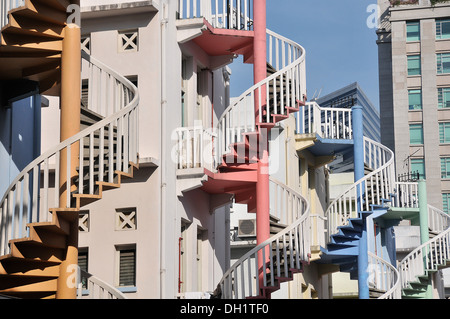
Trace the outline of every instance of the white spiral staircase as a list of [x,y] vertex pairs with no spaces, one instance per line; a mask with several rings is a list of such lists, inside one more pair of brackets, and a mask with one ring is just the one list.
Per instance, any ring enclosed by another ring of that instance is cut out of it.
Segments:
[[[103,191],[120,187],[122,178],[132,178],[134,169],[138,168],[138,114],[139,96],[137,88],[127,79],[82,51],[84,80],[89,84],[87,107],[92,114],[96,114],[94,122],[82,131],[52,148],[28,164],[12,182],[5,193],[0,196],[0,294],[20,298],[55,298],[59,273],[59,266],[64,260],[68,239],[73,231],[73,226],[78,227],[78,214],[81,207],[93,201],[101,199]],[[25,51],[24,60],[37,53],[44,63],[33,68],[44,73],[53,68],[59,72],[58,56],[47,48],[60,45],[48,43],[61,40],[63,36],[53,36],[54,30],[61,30],[65,23],[66,7],[70,2],[57,0],[47,1],[36,0],[18,1],[1,0],[2,52],[15,50],[17,56],[21,58],[21,50]],[[82,279],[90,285],[79,297],[87,294],[97,298],[124,298],[123,293],[88,273],[79,274],[78,282]],[[71,175],[71,154],[78,153],[76,176]],[[58,189],[70,189],[66,194],[66,205],[60,205]],[[35,76],[35,81],[45,81],[45,77]],[[66,153],[66,163],[61,163],[62,153]],[[61,172],[60,167],[64,164],[68,172]],[[39,40],[44,37],[47,41],[40,46]],[[40,23],[47,25],[47,31],[42,30]],[[69,176],[65,181],[60,181],[60,176]],[[56,76],[51,83],[60,82]],[[3,34],[9,35],[4,41]],[[43,63],[38,58],[35,63]],[[12,34],[18,38],[13,41]],[[48,64],[48,56],[52,61]]]

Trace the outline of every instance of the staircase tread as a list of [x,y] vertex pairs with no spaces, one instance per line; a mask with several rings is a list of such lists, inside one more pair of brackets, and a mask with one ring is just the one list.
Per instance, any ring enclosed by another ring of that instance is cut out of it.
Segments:
[[43,228],[49,231],[59,234],[67,235],[68,233],[62,229],[62,228],[55,224],[51,222],[38,222],[34,223],[30,223],[26,225],[29,227],[40,228]]

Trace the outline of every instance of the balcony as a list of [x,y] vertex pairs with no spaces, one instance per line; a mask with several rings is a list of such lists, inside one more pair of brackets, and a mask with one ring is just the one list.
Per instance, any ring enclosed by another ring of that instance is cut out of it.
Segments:
[[253,21],[252,17],[253,1],[237,0],[178,0],[177,23],[177,28],[178,32],[177,37],[179,43],[186,43],[192,40],[197,45],[205,51],[209,56],[233,56],[236,54],[246,55],[252,52],[253,40]]

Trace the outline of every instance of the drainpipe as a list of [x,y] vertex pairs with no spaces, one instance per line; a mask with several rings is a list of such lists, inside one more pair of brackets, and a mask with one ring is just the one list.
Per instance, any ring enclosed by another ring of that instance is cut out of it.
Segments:
[[[354,180],[355,182],[364,177],[364,151],[363,128],[363,121],[362,106],[356,106],[352,108],[352,123],[353,129],[354,151]],[[359,242],[359,251],[357,259],[358,265],[358,283],[359,299],[369,299],[368,274],[368,254],[367,231],[367,220],[361,215],[363,220],[362,233]],[[361,213],[360,208],[363,194],[358,191],[357,196],[357,212],[359,216]]]
[[166,298],[166,253],[165,255],[166,247],[166,231],[166,192],[167,188],[166,175],[166,115],[167,102],[166,79],[166,36],[168,19],[167,10],[168,10],[167,3],[163,3],[162,13],[163,17],[161,21],[161,122],[161,146],[160,155],[161,159],[160,174],[161,181],[160,218],[160,298],[162,299]]

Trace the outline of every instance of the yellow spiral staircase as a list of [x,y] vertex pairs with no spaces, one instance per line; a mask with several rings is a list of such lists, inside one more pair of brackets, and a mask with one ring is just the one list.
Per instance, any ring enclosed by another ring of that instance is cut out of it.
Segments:
[[[138,92],[136,87],[122,76],[83,52],[83,67],[107,75],[112,92],[104,92],[99,89],[96,93],[104,99],[110,98],[112,111],[103,115],[84,110],[90,120],[89,124],[82,126],[82,131],[67,139],[34,160],[15,178],[5,193],[0,195],[0,295],[15,298],[74,298],[81,278],[75,273],[78,239],[78,214],[81,207],[93,201],[101,199],[103,191],[120,187],[123,178],[131,178],[138,167]],[[41,94],[60,96],[63,43],[69,14],[65,11],[70,4],[80,5],[78,0],[1,0],[1,13],[0,80],[10,81],[27,79],[38,83]],[[125,298],[119,291],[89,274],[82,275],[90,281],[106,290],[109,298]],[[94,84],[93,77],[88,84]],[[71,173],[71,166],[76,171]],[[70,192],[63,191],[70,188]]]

